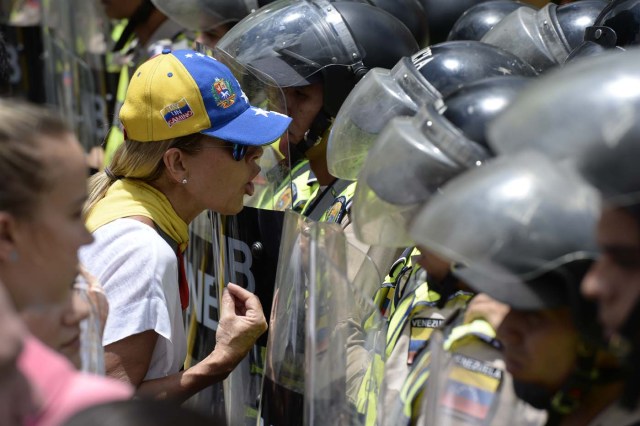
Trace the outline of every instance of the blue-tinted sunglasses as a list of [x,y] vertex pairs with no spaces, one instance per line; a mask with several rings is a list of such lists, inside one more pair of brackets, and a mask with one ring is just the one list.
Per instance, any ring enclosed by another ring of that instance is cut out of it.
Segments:
[[233,149],[232,153],[234,160],[239,161],[241,161],[245,156],[248,150],[248,145],[237,144],[235,143],[233,144],[232,145]]
[[249,146],[235,143],[227,142],[225,141],[225,146],[213,145],[204,144],[203,147],[208,148],[232,148],[232,155],[235,161],[241,161],[245,156],[248,150]]

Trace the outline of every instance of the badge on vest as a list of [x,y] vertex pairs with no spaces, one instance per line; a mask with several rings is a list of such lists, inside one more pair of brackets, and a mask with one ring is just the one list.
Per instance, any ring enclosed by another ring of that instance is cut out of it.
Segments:
[[437,318],[411,318],[411,324],[409,350],[407,360],[407,365],[412,365],[415,359],[420,352],[427,344],[434,329],[442,325],[445,319]]
[[276,210],[282,211],[291,207],[297,197],[297,189],[295,184],[291,182],[291,185],[287,187],[284,191],[280,196],[276,202]]
[[460,416],[473,424],[478,423],[484,424],[496,400],[496,395],[502,381],[503,373],[501,369],[493,367],[487,363],[467,356],[456,354],[453,358],[454,364],[448,372],[448,377],[444,392],[439,404],[444,408],[451,411],[456,417]]
[[346,196],[340,196],[335,199],[334,203],[328,211],[327,213],[326,222],[339,223],[342,219],[346,210]]

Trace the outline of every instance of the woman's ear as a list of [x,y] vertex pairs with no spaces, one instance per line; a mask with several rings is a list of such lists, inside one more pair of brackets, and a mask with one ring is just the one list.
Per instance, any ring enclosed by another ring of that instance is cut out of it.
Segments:
[[13,261],[17,256],[15,232],[17,231],[17,224],[13,216],[6,212],[0,212],[0,262],[4,262]]
[[180,149],[176,148],[170,148],[163,154],[163,160],[166,168],[172,180],[178,182],[182,182],[187,176],[187,171],[184,162],[184,153]]

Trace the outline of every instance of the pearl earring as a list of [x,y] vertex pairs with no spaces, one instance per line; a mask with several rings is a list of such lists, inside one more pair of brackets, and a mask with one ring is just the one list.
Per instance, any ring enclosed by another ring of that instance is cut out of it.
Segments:
[[181,182],[184,186],[185,183],[186,185],[188,181],[187,178],[183,178]]

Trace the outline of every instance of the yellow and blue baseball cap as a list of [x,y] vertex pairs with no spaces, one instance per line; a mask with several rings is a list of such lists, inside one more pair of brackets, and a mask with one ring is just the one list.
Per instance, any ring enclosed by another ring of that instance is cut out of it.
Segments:
[[215,137],[232,143],[254,146],[269,144],[277,139],[285,132],[291,121],[287,115],[251,106],[239,83],[226,66],[210,56],[191,50],[175,50],[165,49],[162,53],[151,58],[138,68],[131,79],[119,117],[124,129],[126,138],[141,142],[165,140],[197,133]]

